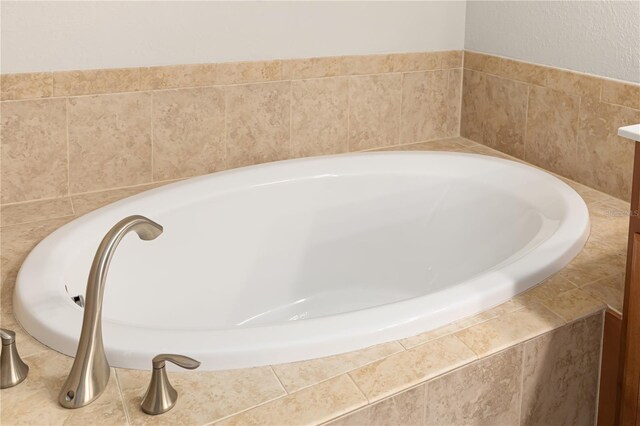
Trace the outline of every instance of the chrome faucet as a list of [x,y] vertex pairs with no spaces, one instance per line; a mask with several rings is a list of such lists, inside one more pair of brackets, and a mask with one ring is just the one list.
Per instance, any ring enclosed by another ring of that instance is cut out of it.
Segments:
[[116,248],[124,236],[131,231],[135,231],[142,240],[152,240],[159,236],[163,230],[162,226],[142,216],[134,215],[123,219],[110,229],[100,244],[93,261],[87,283],[82,329],[74,362],[68,377],[59,395],[59,403],[66,408],[78,408],[88,405],[101,395],[108,383],[110,374],[110,367],[107,361],[103,344],[101,318],[105,282],[109,266]]

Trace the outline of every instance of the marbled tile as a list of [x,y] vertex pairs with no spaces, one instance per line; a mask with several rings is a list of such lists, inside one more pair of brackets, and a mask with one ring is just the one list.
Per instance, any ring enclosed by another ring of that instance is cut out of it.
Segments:
[[153,92],[153,180],[170,180],[215,172],[225,168],[225,106],[224,89],[215,87],[172,90]]
[[16,204],[1,205],[1,226],[5,226],[32,222],[74,215],[71,199],[67,197],[28,202]]
[[140,89],[140,68],[123,68],[121,69],[108,69],[65,71],[60,71],[53,73],[53,90],[54,96],[72,96],[77,95],[100,94],[135,91]]
[[579,98],[556,90],[535,86],[531,86],[529,94],[529,100],[525,147],[525,160],[546,169],[568,177],[574,177],[576,173],[576,141],[579,105]]
[[405,349],[410,349],[428,342],[454,333],[464,328],[459,322],[454,322],[449,324],[448,324],[430,331],[425,332],[417,335],[402,339],[398,341]]
[[560,294],[577,288],[576,286],[567,279],[559,275],[554,275],[527,291],[525,295],[532,296],[539,300],[545,304],[554,301]]
[[[16,346],[19,354],[23,359],[30,356],[44,352],[52,351],[48,347],[41,343],[25,331],[14,316],[12,306],[9,305],[12,303],[10,295],[4,295],[0,305],[4,306],[0,312],[0,327],[14,331],[16,335]],[[3,395],[0,395],[0,402],[3,402]]]
[[68,103],[69,162],[69,176],[71,193],[76,193],[134,185],[150,182],[152,177],[151,162],[152,149],[151,144],[151,95],[146,93],[119,94],[69,98]]
[[568,322],[581,318],[602,310],[606,307],[605,304],[588,293],[579,288],[575,288],[555,295],[553,298],[548,298],[542,302],[545,306]]
[[336,77],[334,78],[311,79],[292,81],[291,86],[291,156],[296,157],[306,157],[310,156],[342,153],[348,151],[348,77]]
[[463,67],[463,56],[464,52],[460,50],[454,50],[452,51],[448,51],[436,52],[440,60],[440,67],[444,69],[461,68]]
[[87,193],[73,195],[72,199],[75,215],[80,216],[99,208],[120,200],[137,194],[141,192],[171,183],[176,181],[168,181],[164,182],[158,182],[123,188]]
[[600,345],[602,334],[602,315],[598,314],[582,320],[540,337],[524,344],[524,370],[521,424],[526,425],[590,425],[594,423],[598,382]]
[[588,205],[602,201],[610,198],[608,195],[600,191],[595,190],[587,186],[567,178],[561,177],[558,174],[558,177],[573,188],[583,199]]
[[151,90],[175,88],[183,88],[203,86],[210,86],[216,84],[216,64],[192,64],[188,65],[162,66],[143,68],[140,71],[140,90]]
[[603,79],[589,75],[556,68],[548,68],[547,73],[546,87],[558,90],[570,95],[587,96],[599,99],[600,95],[601,86]]
[[483,143],[483,124],[485,119],[486,95],[486,74],[468,69],[464,69],[463,76],[462,103],[461,112],[460,135],[476,142]]
[[528,301],[520,298],[517,296],[490,309],[488,309],[480,313],[456,321],[460,328],[461,329],[467,328],[506,314],[519,310],[528,306]]
[[53,75],[49,72],[40,72],[36,73],[0,74],[0,100],[6,100],[35,99],[49,97],[53,95]]
[[468,148],[460,140],[462,138],[453,137],[455,138],[450,138],[439,140],[400,145],[382,148],[376,148],[375,151],[460,151]]
[[437,339],[403,352],[388,357],[353,371],[349,374],[371,403],[374,402],[470,362],[476,359],[475,354],[455,336],[450,335]]
[[235,86],[227,88],[226,101],[227,121],[226,129],[227,167],[237,167],[290,158],[290,82],[278,82]]
[[424,425],[425,410],[425,385],[419,386],[363,408],[340,418],[327,424],[327,426],[376,426],[391,425],[414,426],[420,426]]
[[240,84],[264,82],[282,80],[282,61],[277,60],[273,61],[262,61],[242,62],[224,63],[216,64],[216,84]]
[[494,60],[497,61],[497,74],[507,78],[524,82],[540,86],[544,86],[547,81],[547,75],[549,68],[540,65],[518,61],[506,58],[495,57]]
[[0,106],[0,114],[2,129],[1,152],[1,170],[2,192],[0,199],[3,204],[63,196],[68,194],[67,166],[66,119],[65,99],[44,99],[9,102],[3,102]]
[[548,68],[543,66],[514,60],[506,58],[469,51],[465,51],[464,56],[464,67],[470,69],[510,79],[537,85],[544,86],[546,83]]
[[602,82],[602,89],[601,100],[604,102],[616,104],[636,109],[640,109],[640,84],[627,83],[613,80],[603,79]]
[[440,68],[443,61],[443,57],[441,52],[421,52],[417,53],[394,54],[390,55],[390,59],[393,63],[392,68],[394,72],[408,72],[415,71],[434,70]]
[[340,75],[376,74],[389,73],[394,71],[394,59],[392,55],[365,55],[361,56],[346,56],[341,58],[341,68]]
[[587,247],[591,247],[592,243],[608,249],[612,252],[626,252],[628,239],[629,221],[629,217],[631,214],[630,203],[610,197],[609,199],[593,204],[589,205],[589,209],[591,226],[591,235]]
[[31,249],[46,236],[73,218],[71,217],[54,219],[24,224],[1,227],[2,237],[0,244],[0,257],[2,274],[1,278],[2,286],[2,300],[11,300],[14,281],[20,266]]
[[28,357],[24,360],[30,367],[29,374],[26,380],[18,386],[2,390],[2,403],[1,422],[6,425],[29,424],[54,424],[77,425],[99,424],[120,425],[127,425],[127,420],[118,388],[117,382],[113,374],[103,394],[92,404],[80,409],[65,409],[59,405],[57,399],[58,393],[64,382],[72,364],[72,358],[61,355],[53,351],[48,351]]
[[543,333],[554,329],[564,324],[562,319],[541,304],[531,304],[526,307],[465,329],[454,334],[477,354],[481,357],[494,353]]
[[282,76],[283,80],[290,80],[305,79],[340,76],[342,57],[318,57],[316,58],[292,59],[282,61]]
[[579,287],[581,287],[594,281],[624,272],[626,265],[626,256],[625,252],[612,250],[611,248],[596,241],[589,241],[583,250],[563,269],[558,274],[566,278]]
[[387,74],[382,75],[357,76],[350,78],[349,94],[350,98],[349,123],[349,151],[356,151],[399,144],[400,117],[401,111],[402,74]]
[[216,424],[223,425],[263,425],[267,424],[278,425],[290,424],[301,425],[322,423],[366,405],[367,401],[350,378],[346,374],[306,389],[257,407],[239,414]]
[[519,420],[520,386],[522,374],[522,346],[518,346],[478,361],[426,383],[426,418],[425,425],[511,425],[518,424]]
[[622,199],[630,200],[634,151],[636,142],[617,136],[618,127],[634,123],[640,122],[640,111],[615,105],[600,102],[596,99],[585,97],[581,101],[577,141],[577,179],[587,185]]
[[482,129],[482,143],[490,147],[519,158],[524,158],[524,142],[527,108],[528,86],[523,83],[498,77],[486,75],[484,117]]
[[169,379],[179,395],[176,405],[171,411],[160,416],[150,416],[141,411],[140,404],[148,386],[151,374],[149,371],[118,369],[117,373],[128,414],[132,424],[206,424],[286,395],[269,366],[236,370],[216,371],[168,372]]
[[[459,105],[460,99],[456,98],[455,88],[449,86],[449,71],[445,70],[405,73],[403,77],[402,90],[401,143],[405,144],[429,140],[455,136],[457,132],[457,124],[459,120],[459,115],[449,109],[450,104]],[[455,77],[452,82],[452,86],[456,85]]]
[[389,342],[352,352],[321,358],[273,366],[274,370],[287,392],[291,393],[301,389],[350,371],[404,350],[402,346],[396,342]]
[[494,157],[501,158],[513,161],[518,161],[523,162],[522,160],[511,156],[505,153],[489,147],[482,145],[481,146],[471,147],[467,148],[465,152],[476,154],[485,155]]
[[618,274],[594,282],[590,284],[583,286],[582,289],[597,299],[607,304],[611,308],[622,314],[624,296],[625,276],[624,274]]

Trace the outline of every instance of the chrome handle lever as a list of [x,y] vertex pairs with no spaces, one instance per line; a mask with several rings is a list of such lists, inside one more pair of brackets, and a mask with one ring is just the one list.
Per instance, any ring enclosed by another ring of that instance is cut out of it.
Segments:
[[0,336],[2,343],[2,349],[0,355],[0,389],[12,387],[22,382],[27,376],[29,368],[22,360],[18,354],[16,345],[15,332],[4,329],[0,329]]
[[200,362],[186,356],[173,354],[160,354],[153,358],[152,362],[153,368],[151,381],[141,403],[141,407],[144,412],[151,415],[157,415],[162,414],[172,409],[177,400],[177,392],[170,383],[166,372],[165,363],[167,361],[171,362],[183,368],[190,369],[194,369],[200,366]]

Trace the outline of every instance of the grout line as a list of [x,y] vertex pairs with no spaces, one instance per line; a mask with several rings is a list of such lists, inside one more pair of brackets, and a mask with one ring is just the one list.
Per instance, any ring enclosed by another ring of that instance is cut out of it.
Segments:
[[268,367],[280,385],[285,394],[286,395],[290,395],[291,393],[287,391],[287,390],[282,381],[275,370],[272,365],[269,365]]
[[151,156],[150,160],[151,170],[150,169],[151,174],[150,178],[153,183],[155,179],[155,163],[154,158],[155,146],[155,130],[154,121],[155,113],[154,108],[155,110],[155,104],[154,100],[155,96],[153,92],[150,95],[150,118],[151,136],[150,134],[151,142]]
[[293,145],[292,131],[293,111],[293,85],[290,79],[288,83],[289,85],[289,116],[288,149],[288,154],[287,158],[294,158]]
[[347,76],[347,133],[347,152],[352,152],[351,147],[351,81],[351,76]]
[[114,374],[118,390],[127,422],[130,426],[132,424],[131,417],[129,411],[124,394],[122,390],[122,386],[121,385],[119,376],[118,371],[116,368],[112,368],[114,369]]
[[527,96],[525,110],[525,119],[523,133],[523,160],[527,161],[527,135],[529,111],[530,98],[531,94],[531,85],[527,85]]
[[71,165],[70,160],[70,152],[69,129],[69,112],[70,102],[69,98],[65,98],[65,116],[66,148],[67,170],[67,196],[70,196],[71,192],[70,173],[70,169]]
[[[348,378],[354,385],[363,398],[367,401],[367,405],[371,404],[372,403],[370,399],[368,398],[364,392],[358,385],[353,378],[349,372],[345,374]],[[338,377],[340,376],[335,376]],[[363,407],[358,407],[361,408]]]
[[521,349],[521,357],[520,386],[520,392],[518,404],[518,416],[519,424],[522,425],[522,409],[524,394],[524,387],[525,365],[526,356],[525,351],[525,345],[522,343],[520,343]]

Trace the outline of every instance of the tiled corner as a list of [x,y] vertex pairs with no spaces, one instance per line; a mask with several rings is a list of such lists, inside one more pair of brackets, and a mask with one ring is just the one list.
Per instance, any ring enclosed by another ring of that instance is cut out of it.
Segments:
[[12,203],[39,199],[60,197],[68,194],[68,176],[66,129],[66,108],[64,99],[44,99],[9,102],[3,102],[0,107],[0,115],[2,127],[1,154],[1,169],[2,193],[0,198],[2,203]]
[[161,181],[206,174],[225,169],[225,96],[223,88],[213,87],[170,90],[153,92],[153,112],[152,116],[153,138],[153,181]]
[[257,407],[215,424],[228,426],[235,425],[263,425],[268,423],[276,425],[281,424],[317,424],[325,422],[366,405],[367,401],[347,374],[335,378],[276,400],[271,403]]
[[522,365],[522,346],[516,346],[507,350],[483,359],[434,379],[426,383],[426,418],[424,424],[436,426],[445,425],[511,425],[519,423],[520,409]]
[[251,84],[228,87],[226,93],[226,111],[227,116],[226,135],[227,163],[228,167],[237,167],[290,158],[290,82],[271,83]]
[[293,157],[303,157],[348,152],[348,89],[349,83],[347,77],[336,77],[332,78],[311,79],[291,81],[291,149]]
[[521,425],[580,424],[594,424],[595,415],[603,318],[599,313],[524,343],[524,353]]
[[485,117],[485,109],[486,103],[485,99],[486,91],[485,87],[487,76],[483,73],[464,68],[463,72],[462,99],[460,133],[461,136],[483,144],[483,128]]
[[579,97],[568,95],[559,91],[542,87],[532,86],[530,89],[527,122],[524,160],[553,172],[558,173],[564,176],[572,177],[576,175],[576,142],[579,105]]
[[518,310],[465,329],[454,334],[480,357],[483,357],[507,348],[515,344],[559,327],[565,323],[561,318],[541,304],[533,304]]
[[400,117],[401,111],[402,74],[387,74],[385,75],[368,75],[351,77],[349,83],[349,98],[350,102],[349,117],[349,151],[357,151],[399,144]]
[[485,84],[484,109],[482,132],[482,141],[485,145],[519,158],[523,158],[525,149],[524,143],[529,87],[523,83],[498,77],[487,75]]
[[70,188],[72,193],[78,193],[133,185],[151,182],[151,157],[152,153],[151,130],[151,95],[147,93],[136,93],[116,94],[69,98],[68,102],[69,174]]
[[576,178],[587,185],[613,195],[624,200],[630,200],[635,142],[621,137],[617,136],[617,129],[622,126],[634,123],[640,122],[640,111],[628,108],[601,102],[594,98],[586,97],[581,100],[579,123],[577,138],[577,169]]
[[597,312],[603,311],[606,307],[605,303],[597,299],[587,292],[579,288],[575,288],[558,294],[553,298],[549,298],[543,301],[543,304],[567,322],[570,322]]
[[609,308],[614,310],[621,314],[623,309],[624,292],[625,278],[625,274],[618,274],[587,284],[581,288],[595,298],[607,304]]

